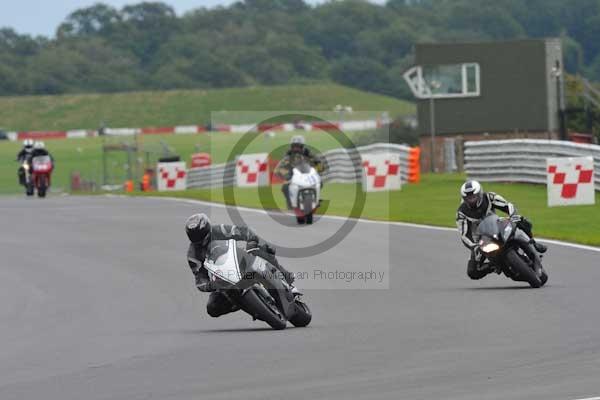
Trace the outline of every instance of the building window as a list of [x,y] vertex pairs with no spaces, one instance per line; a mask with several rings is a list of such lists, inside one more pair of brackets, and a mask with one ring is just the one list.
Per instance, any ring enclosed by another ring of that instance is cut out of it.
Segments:
[[476,97],[480,95],[480,66],[476,63],[463,63],[461,64],[435,65],[421,66],[414,67],[405,73],[405,78],[413,91],[418,98],[445,98]]

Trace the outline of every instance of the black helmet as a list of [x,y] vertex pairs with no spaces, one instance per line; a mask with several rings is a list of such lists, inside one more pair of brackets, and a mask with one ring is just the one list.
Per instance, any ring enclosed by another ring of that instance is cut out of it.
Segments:
[[462,199],[466,203],[469,208],[474,209],[478,208],[482,204],[483,200],[483,191],[482,187],[479,182],[474,180],[471,180],[466,182],[462,185],[460,190]]
[[193,243],[199,243],[206,246],[210,240],[211,229],[211,225],[210,220],[207,215],[201,213],[190,216],[186,222],[186,233],[189,239]]

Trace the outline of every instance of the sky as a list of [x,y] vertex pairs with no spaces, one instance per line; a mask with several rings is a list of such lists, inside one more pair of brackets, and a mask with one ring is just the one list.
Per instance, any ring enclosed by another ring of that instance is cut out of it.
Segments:
[[[57,27],[72,12],[78,9],[91,6],[99,1],[119,9],[125,5],[138,3],[142,1],[130,0],[0,0],[0,27],[9,27],[21,34],[40,35],[49,37],[53,36]],[[214,7],[218,5],[229,5],[235,0],[163,0],[163,2],[172,6],[179,15],[199,7]],[[308,3],[315,4],[324,0],[308,0]],[[383,0],[376,0],[380,4]]]
[[[129,4],[134,4],[143,2],[134,0],[0,0],[0,27],[9,27],[22,34],[53,36],[57,27],[72,12],[78,9],[88,7],[96,3],[101,2],[119,8]],[[178,15],[190,10],[201,7],[211,7],[231,4],[234,0],[164,0],[163,2],[172,6],[176,11]]]

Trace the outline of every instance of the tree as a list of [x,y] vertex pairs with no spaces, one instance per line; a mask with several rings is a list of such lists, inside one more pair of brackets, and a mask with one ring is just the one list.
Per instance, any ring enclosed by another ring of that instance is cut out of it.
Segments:
[[335,62],[332,67],[331,75],[334,81],[342,84],[359,88],[365,90],[389,94],[389,83],[387,80],[387,70],[383,65],[373,60],[366,58],[353,58],[347,57]]
[[121,16],[118,11],[114,8],[104,4],[99,3],[89,7],[80,9],[70,14],[64,22],[57,28],[57,34],[58,38],[72,36],[90,36],[109,33],[112,27],[116,24],[121,21]]

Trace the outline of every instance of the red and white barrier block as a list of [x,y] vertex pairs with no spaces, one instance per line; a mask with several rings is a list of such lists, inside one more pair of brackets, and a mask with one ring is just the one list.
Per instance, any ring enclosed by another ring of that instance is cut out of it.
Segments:
[[385,153],[363,155],[362,160],[363,173],[362,180],[363,191],[367,192],[401,190],[400,158],[399,154]]
[[593,157],[564,157],[562,158],[549,158],[546,160],[547,166],[547,183],[548,205],[550,207],[554,206],[577,205],[595,204],[594,175],[594,162]]
[[187,172],[185,162],[170,162],[166,163],[157,163],[157,190],[162,191],[185,190],[187,187]]
[[252,187],[267,186],[270,184],[268,162],[269,160],[268,153],[260,153],[256,154],[239,155],[236,162],[236,185],[239,187]]

